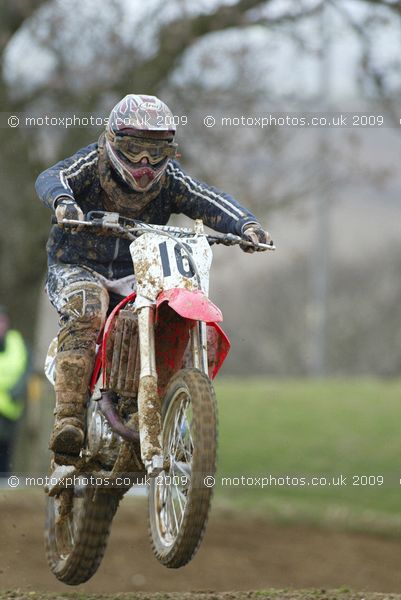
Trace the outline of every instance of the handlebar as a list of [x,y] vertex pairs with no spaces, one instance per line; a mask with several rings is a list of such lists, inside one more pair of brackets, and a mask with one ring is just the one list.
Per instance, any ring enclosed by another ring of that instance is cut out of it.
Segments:
[[[132,241],[144,233],[154,232],[166,235],[168,237],[186,237],[190,235],[199,235],[198,231],[188,228],[180,228],[168,226],[148,224],[140,221],[121,216],[117,213],[100,211],[90,211],[86,216],[85,220],[78,220],[64,219],[59,225],[73,228],[90,227],[113,231],[126,238]],[[227,234],[218,234],[203,234],[210,245],[221,244],[228,246],[235,245],[240,245],[267,250],[274,251],[276,248],[273,243],[267,244],[260,243],[255,244],[231,233]],[[58,224],[57,220],[53,215],[52,220],[52,224]]]

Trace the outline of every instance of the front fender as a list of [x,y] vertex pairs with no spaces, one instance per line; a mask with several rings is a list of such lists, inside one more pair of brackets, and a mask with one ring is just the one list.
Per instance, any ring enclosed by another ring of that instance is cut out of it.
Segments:
[[188,290],[181,288],[174,288],[163,292],[158,296],[156,304],[158,308],[165,301],[176,313],[185,318],[210,323],[215,323],[220,322],[224,319],[219,308],[211,302],[207,296],[200,290]]

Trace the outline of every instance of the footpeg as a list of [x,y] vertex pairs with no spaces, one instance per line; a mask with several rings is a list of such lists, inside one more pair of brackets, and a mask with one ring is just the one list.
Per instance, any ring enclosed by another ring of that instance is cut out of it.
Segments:
[[160,472],[164,470],[164,460],[163,456],[159,455],[154,455],[150,461],[145,461],[145,466],[149,477],[156,477]]
[[73,478],[77,472],[76,466],[71,465],[58,465],[49,478],[49,485],[45,487],[45,492],[50,496],[54,496],[61,492],[64,489],[66,489],[68,483],[67,478]]

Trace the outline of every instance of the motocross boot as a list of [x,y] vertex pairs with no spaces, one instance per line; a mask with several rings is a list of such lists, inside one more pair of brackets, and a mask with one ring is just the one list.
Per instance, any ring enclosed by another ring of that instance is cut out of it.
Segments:
[[78,456],[84,441],[85,412],[88,395],[88,391],[94,356],[92,352],[81,350],[59,351],[56,360],[56,379],[55,388],[56,394],[55,421],[49,445],[50,449],[57,454]]

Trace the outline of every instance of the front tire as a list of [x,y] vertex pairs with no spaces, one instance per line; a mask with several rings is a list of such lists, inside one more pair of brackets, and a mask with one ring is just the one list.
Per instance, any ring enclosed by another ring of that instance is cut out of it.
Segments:
[[[180,568],[191,560],[199,546],[205,530],[212,496],[212,487],[207,487],[204,482],[206,477],[214,476],[216,467],[217,433],[217,411],[215,395],[210,379],[198,369],[191,368],[179,371],[171,380],[167,389],[162,409],[163,435],[163,449],[166,468],[157,478],[151,480],[149,496],[149,529],[154,554],[163,565],[170,568]],[[179,480],[177,484],[172,482]]]

